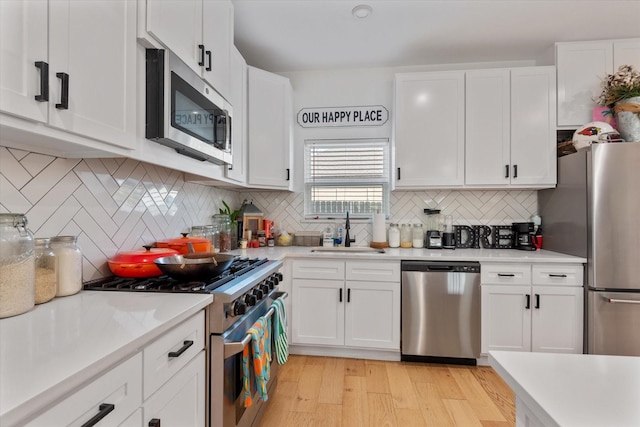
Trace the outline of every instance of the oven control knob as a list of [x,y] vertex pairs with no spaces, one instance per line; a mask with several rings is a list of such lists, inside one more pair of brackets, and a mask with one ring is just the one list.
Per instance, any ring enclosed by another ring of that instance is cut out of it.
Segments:
[[258,299],[256,300],[260,300],[262,299],[264,295],[261,289],[255,289],[252,291],[254,296]]
[[263,295],[267,295],[268,294],[270,289],[269,285],[265,283],[266,284],[261,284],[259,287],[260,290],[262,291]]
[[255,306],[255,305],[257,301],[256,296],[250,294],[246,294],[248,295],[245,295],[244,302],[249,306]]
[[276,273],[275,272],[275,277],[281,282],[283,280],[283,276],[282,273],[278,273],[280,272]]
[[277,279],[273,277],[265,280],[265,284],[270,288],[268,289],[274,289],[275,285],[277,285]]
[[247,306],[244,302],[240,301],[236,301],[233,306],[233,316],[237,316],[246,314]]

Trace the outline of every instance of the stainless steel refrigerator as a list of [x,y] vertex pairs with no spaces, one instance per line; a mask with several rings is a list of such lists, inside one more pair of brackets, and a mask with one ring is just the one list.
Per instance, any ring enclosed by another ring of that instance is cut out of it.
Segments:
[[585,353],[640,356],[640,143],[622,143],[593,144],[589,149],[558,158],[558,188],[538,192],[538,200],[543,229],[544,249],[588,258],[585,277]]

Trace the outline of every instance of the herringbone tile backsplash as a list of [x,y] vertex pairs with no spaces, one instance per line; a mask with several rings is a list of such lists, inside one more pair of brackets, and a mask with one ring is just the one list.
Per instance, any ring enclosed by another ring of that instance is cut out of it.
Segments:
[[[321,231],[330,223],[304,220],[304,197],[299,193],[264,191],[234,191],[185,182],[183,173],[169,169],[127,159],[64,159],[0,146],[0,212],[26,213],[29,223],[29,227],[37,238],[59,235],[77,235],[84,255],[84,281],[111,274],[105,261],[121,250],[130,250],[166,237],[176,237],[189,230],[191,226],[210,223],[210,217],[221,207],[223,199],[234,208],[239,207],[243,199],[250,200],[282,229],[289,231]],[[527,219],[537,211],[536,191],[443,191],[398,191],[391,194],[391,222],[412,223],[424,220],[423,209],[427,207],[438,207],[446,214],[452,214],[455,224],[506,224]],[[371,223],[354,221],[352,231],[357,240],[357,245],[366,245],[371,239]]]

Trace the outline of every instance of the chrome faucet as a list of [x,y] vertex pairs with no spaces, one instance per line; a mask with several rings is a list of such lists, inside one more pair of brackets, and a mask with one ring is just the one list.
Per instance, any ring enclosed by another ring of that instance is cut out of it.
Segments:
[[350,247],[351,243],[355,243],[355,238],[351,239],[349,234],[350,226],[349,216],[349,212],[347,210],[346,215],[345,229],[344,246],[346,247]]

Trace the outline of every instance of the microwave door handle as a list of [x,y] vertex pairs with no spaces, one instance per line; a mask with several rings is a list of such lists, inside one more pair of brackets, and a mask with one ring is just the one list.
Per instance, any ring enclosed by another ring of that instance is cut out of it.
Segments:
[[231,118],[227,110],[223,110],[223,113],[225,117],[225,131],[226,135],[225,146],[225,150],[231,150],[232,139],[231,136],[232,129],[231,122]]

